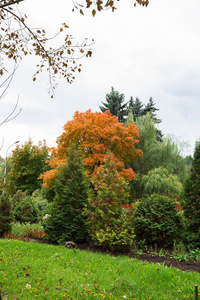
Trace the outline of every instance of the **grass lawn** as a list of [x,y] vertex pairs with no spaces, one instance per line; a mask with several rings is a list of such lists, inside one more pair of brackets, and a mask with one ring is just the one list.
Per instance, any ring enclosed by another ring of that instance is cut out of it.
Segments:
[[68,249],[62,246],[57,246],[16,240],[0,239],[0,293],[3,299],[16,299],[20,300],[45,299],[68,299],[73,300],[78,299],[132,299],[150,299],[154,300],[173,299],[195,299],[194,290],[195,284],[198,284],[200,290],[200,274],[193,272],[184,272],[178,269],[169,268],[161,264],[151,264],[140,261],[136,259],[131,259],[125,256],[121,257],[117,257],[84,251],[77,249],[76,254],[73,249]]

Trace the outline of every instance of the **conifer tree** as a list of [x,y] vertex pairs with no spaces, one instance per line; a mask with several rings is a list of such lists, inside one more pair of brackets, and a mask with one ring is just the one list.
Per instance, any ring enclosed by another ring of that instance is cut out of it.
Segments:
[[51,216],[47,219],[44,225],[44,229],[48,236],[51,241],[56,242],[63,243],[69,241],[78,242],[82,242],[86,240],[87,236],[87,228],[85,224],[85,218],[83,215],[83,211],[84,207],[88,200],[88,185],[86,176],[84,172],[81,155],[78,150],[76,150],[74,145],[72,145],[68,152],[67,165],[61,167],[60,171],[57,176],[55,184],[55,197],[53,203],[52,209],[50,213]]
[[11,229],[11,223],[13,220],[12,211],[12,207],[11,202],[8,196],[2,195],[0,198],[0,237],[3,236],[4,233],[9,233]]
[[125,99],[124,94],[120,94],[117,90],[116,92],[112,86],[111,91],[109,94],[106,94],[106,102],[102,102],[103,106],[101,106],[99,107],[102,112],[109,110],[112,115],[116,115],[118,118],[119,122],[123,122],[124,123],[126,118],[127,112],[127,103],[124,103]]
[[135,101],[133,103],[133,107],[132,112],[133,110],[134,121],[136,121],[136,118],[141,116],[145,114],[143,109],[143,105],[141,101],[140,102],[139,98],[136,97]]
[[184,191],[184,201],[182,205],[186,219],[187,219],[187,235],[186,242],[189,242],[190,244],[194,244],[194,246],[200,246],[200,140],[198,141],[197,141],[195,146],[194,155],[192,162],[191,172],[189,177],[185,184]]

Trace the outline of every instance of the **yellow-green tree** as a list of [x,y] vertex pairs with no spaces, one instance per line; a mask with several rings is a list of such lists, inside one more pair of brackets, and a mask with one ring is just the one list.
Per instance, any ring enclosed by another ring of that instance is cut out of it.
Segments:
[[144,194],[149,195],[153,194],[157,194],[171,196],[180,195],[181,192],[183,188],[178,176],[170,174],[169,173],[167,169],[160,167],[152,170],[148,172],[148,174],[143,176],[142,179],[142,185],[144,190]]

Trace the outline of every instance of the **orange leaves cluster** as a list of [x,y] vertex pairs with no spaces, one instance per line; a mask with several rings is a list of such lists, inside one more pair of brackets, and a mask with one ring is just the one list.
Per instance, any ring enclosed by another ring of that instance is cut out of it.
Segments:
[[[126,179],[131,180],[136,176],[132,169],[125,169],[125,166],[142,155],[141,150],[135,149],[135,144],[139,142],[139,133],[137,128],[134,123],[130,124],[126,127],[120,122],[116,116],[111,115],[109,111],[102,113],[98,112],[94,113],[89,110],[83,113],[76,112],[72,120],[68,122],[64,125],[64,131],[61,136],[57,140],[57,147],[52,149],[52,158],[49,164],[52,168],[58,171],[60,166],[64,163],[68,154],[68,150],[71,144],[74,143],[77,149],[80,149],[83,155],[84,163],[87,173],[87,175],[91,177],[95,175],[97,170],[100,165],[104,164],[104,158],[108,155],[108,151],[114,154],[118,166],[118,170]],[[48,181],[54,174],[49,171],[42,175],[45,184],[48,186]]]

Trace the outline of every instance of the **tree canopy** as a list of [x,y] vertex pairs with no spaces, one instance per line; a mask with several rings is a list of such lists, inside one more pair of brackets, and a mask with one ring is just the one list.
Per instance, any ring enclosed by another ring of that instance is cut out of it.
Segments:
[[55,176],[61,166],[66,164],[66,158],[71,145],[73,142],[78,150],[79,148],[83,155],[84,165],[87,171],[87,175],[91,177],[95,175],[99,166],[100,166],[104,163],[104,159],[108,154],[108,152],[112,152],[116,160],[118,172],[127,179],[131,180],[135,178],[135,172],[130,168],[126,170],[125,166],[138,157],[142,155],[141,150],[135,148],[135,146],[139,141],[139,135],[137,127],[133,124],[129,124],[128,127],[124,127],[122,123],[119,122],[117,117],[112,115],[107,111],[104,113],[94,113],[89,110],[83,113],[76,112],[72,120],[67,122],[64,126],[64,131],[61,136],[57,140],[57,147],[51,148],[52,157],[48,164],[52,169],[48,171],[41,176],[43,179],[44,185],[52,188],[54,184]]
[[30,140],[21,146],[17,146],[15,150],[14,150],[10,159],[11,169],[6,178],[6,184],[5,188],[13,196],[18,190],[25,191],[29,194],[32,194],[32,192],[39,188],[41,188],[42,184],[41,180],[38,180],[39,175],[47,169],[46,161],[49,155],[48,148],[45,142],[43,143],[39,141],[38,146],[34,145],[32,141]]

